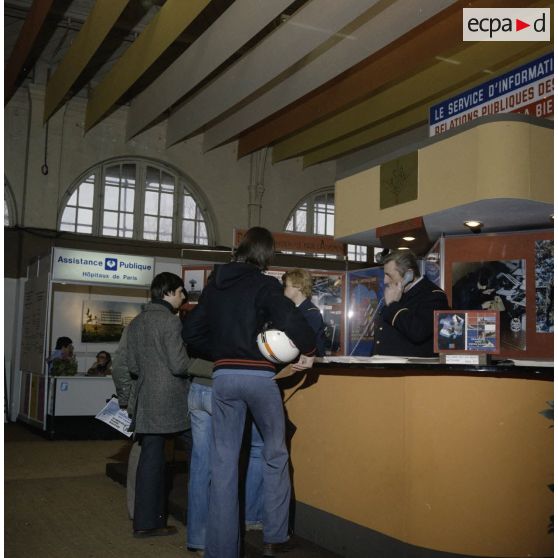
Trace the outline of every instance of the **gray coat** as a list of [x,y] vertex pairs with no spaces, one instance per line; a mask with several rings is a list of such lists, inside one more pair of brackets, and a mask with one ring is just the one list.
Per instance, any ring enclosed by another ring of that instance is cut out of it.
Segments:
[[127,359],[129,371],[132,376],[137,376],[136,409],[131,412],[135,418],[135,432],[157,434],[180,432],[188,428],[188,412],[187,401],[190,382],[187,376],[189,360],[181,335],[181,321],[166,306],[155,303],[147,303],[141,313],[128,325],[127,340]]

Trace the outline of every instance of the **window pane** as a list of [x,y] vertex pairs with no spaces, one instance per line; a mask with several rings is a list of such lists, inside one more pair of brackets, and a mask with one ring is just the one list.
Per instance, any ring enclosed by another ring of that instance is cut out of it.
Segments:
[[9,226],[9,211],[7,203],[5,199],[5,203],[4,222],[4,226]]
[[104,218],[103,223],[104,227],[107,227],[116,229],[118,224],[118,214],[113,212],[104,212]]
[[90,227],[83,225],[78,225],[77,228],[76,232],[80,233],[84,233],[91,234],[92,232],[92,227]]
[[78,224],[83,225],[92,225],[93,217],[93,211],[89,209],[86,209],[78,208],[78,213],[77,220]]
[[68,223],[75,224],[76,218],[76,208],[72,207],[66,207],[66,208],[63,213],[62,218],[62,223]]
[[160,189],[160,171],[154,167],[148,166],[146,170],[146,188],[158,190]]
[[133,228],[134,216],[133,214],[127,213],[128,214],[124,214],[124,228],[131,233],[133,232]]
[[113,166],[107,167],[105,174],[105,185],[109,185],[120,186],[120,165]]
[[175,179],[172,175],[168,174],[169,173],[162,172],[161,187],[162,191],[172,193],[174,193]]
[[136,187],[135,186],[136,165],[132,163],[129,163],[122,165],[122,186],[132,188]]
[[204,222],[199,222],[198,225],[198,236],[197,243],[207,245],[208,243],[208,239],[207,230],[206,226]]
[[60,228],[61,231],[64,231],[75,232],[75,226],[74,224],[66,223],[61,223]]
[[182,239],[183,243],[195,243],[195,225],[193,221],[183,221]]
[[155,217],[145,216],[144,219],[144,233],[157,233],[157,218]]
[[113,210],[118,210],[118,206],[119,188],[114,186],[108,186],[108,184],[105,188],[104,201],[104,209]]
[[77,188],[72,194],[69,199],[67,203],[67,205],[76,206],[77,204]]
[[285,228],[286,231],[293,231],[294,217],[295,216],[291,216],[291,217],[288,222]]
[[[85,182],[80,185],[79,190],[79,205],[83,207],[87,207],[92,208],[93,206],[94,184],[90,182]],[[94,179],[94,175],[88,178],[88,181]]]
[[160,209],[160,216],[172,217],[173,213],[173,194],[163,193],[161,194]]
[[134,209],[134,190],[130,188],[122,188],[120,195],[120,210],[132,213]]
[[159,196],[158,192],[146,191],[145,194],[145,215],[157,215],[158,213]]
[[172,219],[166,219],[162,218],[159,222],[159,240],[164,241],[172,241]]
[[195,219],[196,213],[196,204],[191,196],[185,195],[184,198],[184,210],[183,217],[187,219]]

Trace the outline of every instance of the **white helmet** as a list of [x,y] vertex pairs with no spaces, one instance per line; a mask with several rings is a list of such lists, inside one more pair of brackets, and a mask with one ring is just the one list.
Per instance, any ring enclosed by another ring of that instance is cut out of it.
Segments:
[[257,343],[260,351],[266,359],[274,363],[287,363],[292,361],[299,355],[300,351],[288,337],[285,332],[275,329],[269,329],[260,333],[257,337]]

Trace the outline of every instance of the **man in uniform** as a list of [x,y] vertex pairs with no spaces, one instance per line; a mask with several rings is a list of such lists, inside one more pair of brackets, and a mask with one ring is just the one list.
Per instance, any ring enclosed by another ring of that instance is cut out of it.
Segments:
[[449,309],[446,293],[425,277],[420,276],[416,258],[412,252],[406,250],[391,253],[384,260],[384,281],[385,287],[383,305],[378,312],[374,325],[374,354],[381,355],[428,357],[433,357],[433,311]]

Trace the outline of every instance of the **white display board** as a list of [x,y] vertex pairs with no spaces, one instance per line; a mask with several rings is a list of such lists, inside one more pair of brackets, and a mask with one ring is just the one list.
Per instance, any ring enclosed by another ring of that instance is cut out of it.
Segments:
[[53,281],[61,281],[112,284],[143,287],[150,286],[153,279],[155,266],[153,257],[126,255],[107,252],[95,252],[62,248],[54,248],[53,254],[52,277]]

